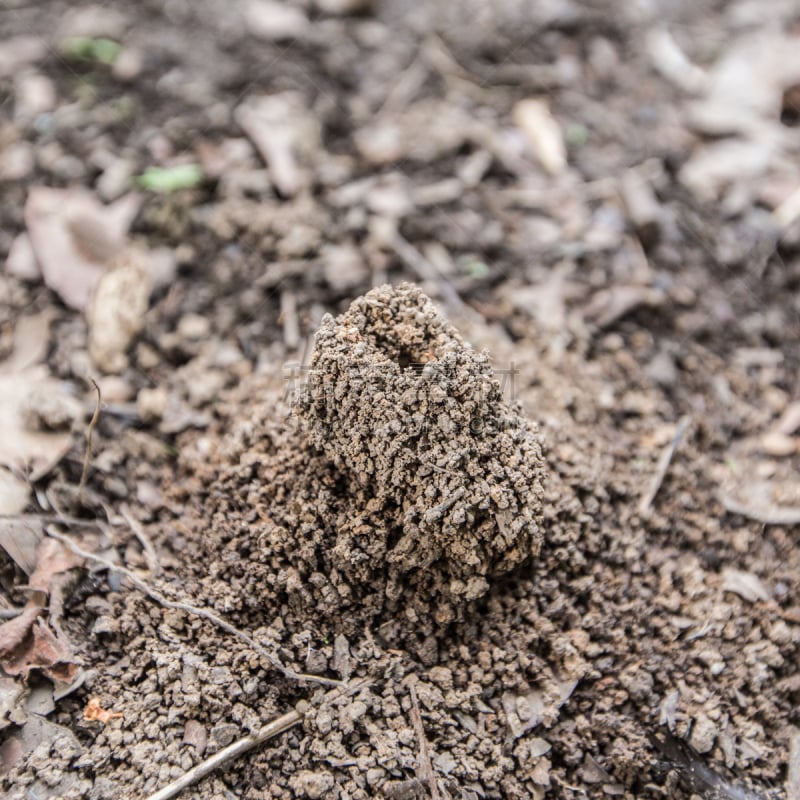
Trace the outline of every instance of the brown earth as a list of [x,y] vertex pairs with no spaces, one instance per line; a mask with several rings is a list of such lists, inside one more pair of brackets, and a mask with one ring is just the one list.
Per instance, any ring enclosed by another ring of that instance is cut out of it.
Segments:
[[[790,199],[800,183],[796,97],[799,16],[791,3],[541,3],[375,3],[357,13],[337,15],[334,2],[223,5],[211,1],[90,5],[11,2],[0,13],[0,255],[7,258],[0,285],[0,464],[0,610],[0,750],[3,790],[9,798],[146,798],[222,748],[295,708],[300,723],[217,769],[184,797],[793,798],[800,796],[800,551],[799,547],[800,233]],[[182,188],[158,192],[140,186],[128,217],[75,197],[80,187],[108,203],[126,195],[133,175],[190,164],[201,171]],[[77,558],[48,528],[96,558]],[[121,44],[105,64],[98,41]],[[92,456],[82,482],[88,429]]]

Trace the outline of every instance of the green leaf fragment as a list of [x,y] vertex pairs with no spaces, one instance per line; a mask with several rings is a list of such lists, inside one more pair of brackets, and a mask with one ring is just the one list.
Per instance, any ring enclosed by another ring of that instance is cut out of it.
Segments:
[[86,60],[99,62],[104,64],[111,65],[115,62],[121,49],[121,45],[110,39],[75,36],[65,38],[61,43],[61,52],[67,58],[75,60]]
[[144,173],[134,178],[135,182],[145,190],[163,193],[170,193],[181,189],[192,188],[200,184],[204,177],[203,172],[198,164],[182,164],[166,168],[152,167],[146,169]]

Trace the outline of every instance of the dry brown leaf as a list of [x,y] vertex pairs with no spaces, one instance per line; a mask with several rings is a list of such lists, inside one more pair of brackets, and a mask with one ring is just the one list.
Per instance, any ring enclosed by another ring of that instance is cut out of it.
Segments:
[[133,192],[105,207],[88,191],[81,189],[58,189],[35,187],[29,191],[24,211],[26,227],[46,284],[57,293],[66,304],[73,308],[83,310],[87,305],[92,292],[104,271],[106,262],[124,247],[131,222],[138,211],[140,200]]
[[22,761],[25,754],[23,748],[22,744],[18,738],[13,736],[4,740],[0,746],[0,775],[4,775],[11,771],[16,764]]
[[84,710],[83,717],[89,721],[98,721],[105,724],[112,719],[117,718],[123,718],[123,712],[114,712],[102,709],[100,697],[94,697],[90,698]]
[[766,524],[775,525],[800,525],[800,507],[779,504],[775,502],[773,487],[770,482],[761,480],[752,480],[737,487],[737,497],[727,490],[721,490],[718,495],[721,503],[726,510]]
[[600,329],[606,328],[638,307],[643,305],[654,307],[662,304],[665,296],[659,290],[644,286],[627,286],[621,285],[598,291],[592,298],[584,310],[584,320]]
[[299,93],[291,91],[269,96],[250,97],[237,107],[234,113],[235,120],[251,140],[268,167],[271,180],[284,196],[293,196],[310,183],[311,176],[306,167],[321,147],[321,130],[317,118],[309,112],[306,101]]
[[0,625],[0,660],[10,657],[13,652],[22,645],[34,622],[43,611],[42,607],[35,605],[31,605],[26,607],[20,615]]
[[58,395],[61,391],[59,383],[49,378],[45,366],[36,366],[18,374],[0,374],[0,464],[29,477],[30,481],[34,482],[49,472],[69,450],[71,442],[69,434],[28,430],[26,423],[26,409],[28,400],[34,390],[39,389]]
[[68,549],[60,542],[48,537],[41,540],[36,550],[36,568],[29,578],[29,584],[30,588],[50,594],[50,587],[53,576],[83,565],[83,559],[78,556]]
[[55,315],[54,308],[49,308],[37,314],[21,317],[16,322],[14,328],[14,348],[10,356],[0,364],[0,375],[18,373],[42,361],[46,355],[50,340],[50,326]]
[[0,625],[0,664],[8,675],[27,675],[30,671],[36,669],[55,682],[71,683],[77,674],[77,666],[70,647],[58,637],[39,616],[43,609],[35,606],[29,606],[16,618]]
[[34,515],[0,518],[0,546],[17,565],[29,576],[36,569],[37,559],[37,549],[44,536],[41,519]]

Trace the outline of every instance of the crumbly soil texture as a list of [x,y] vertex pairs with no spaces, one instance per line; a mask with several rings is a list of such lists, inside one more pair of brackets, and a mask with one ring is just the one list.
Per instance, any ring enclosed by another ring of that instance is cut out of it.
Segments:
[[14,800],[147,798],[231,744],[295,710],[292,726],[217,768],[180,795],[205,800],[287,798],[707,798],[769,800],[800,798],[800,270],[798,105],[800,20],[793,3],[476,2],[353,1],[72,3],[12,1],[0,13],[0,404],[0,612],[0,792]]

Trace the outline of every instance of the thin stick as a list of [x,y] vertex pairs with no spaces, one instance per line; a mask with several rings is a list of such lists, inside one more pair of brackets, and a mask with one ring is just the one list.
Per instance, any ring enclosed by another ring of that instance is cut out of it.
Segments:
[[72,552],[82,558],[125,576],[143,593],[164,607],[183,611],[203,618],[242,641],[261,655],[279,672],[287,678],[294,680],[313,682],[318,684],[338,687],[344,685],[341,681],[310,674],[298,673],[282,664],[279,659],[247,634],[241,631],[211,611],[190,604],[170,600],[158,591],[150,586],[131,571],[104,558],[84,550],[72,542],[70,538],[48,526],[45,530],[47,535],[61,542]]
[[[185,788],[195,783],[215,770],[279,734],[289,729],[303,720],[305,713],[296,710],[287,713],[269,723],[256,733],[242,738],[195,766],[173,782],[151,795],[145,800],[170,800]],[[369,678],[360,678],[348,686],[342,686],[330,693],[322,705],[327,705],[343,697],[350,696],[370,684]]]
[[410,713],[412,723],[419,743],[420,751],[419,755],[421,778],[428,782],[432,800],[441,800],[428,748],[428,744],[423,724],[414,682],[410,681],[408,686],[412,702],[412,707]]
[[300,723],[304,716],[297,711],[293,711],[285,714],[269,723],[256,733],[241,739],[231,744],[189,770],[179,778],[148,797],[146,800],[169,800],[177,795],[184,789],[197,782],[217,769],[270,739]]
[[153,545],[147,536],[142,526],[131,514],[127,506],[123,505],[120,509],[120,513],[139,541],[142,546],[148,567],[153,577],[158,577],[160,573],[160,565],[157,553]]
[[91,455],[93,432],[99,419],[101,404],[101,395],[100,388],[96,382],[92,377],[91,381],[97,393],[97,399],[94,412],[89,424],[86,436],[86,445],[82,472],[79,484],[77,496],[78,502],[82,502],[83,492],[87,477]]
[[650,486],[649,490],[641,499],[638,510],[640,514],[644,515],[648,512],[662,484],[675,452],[690,422],[690,416],[685,416],[680,419],[673,437],[671,441],[662,453]]

